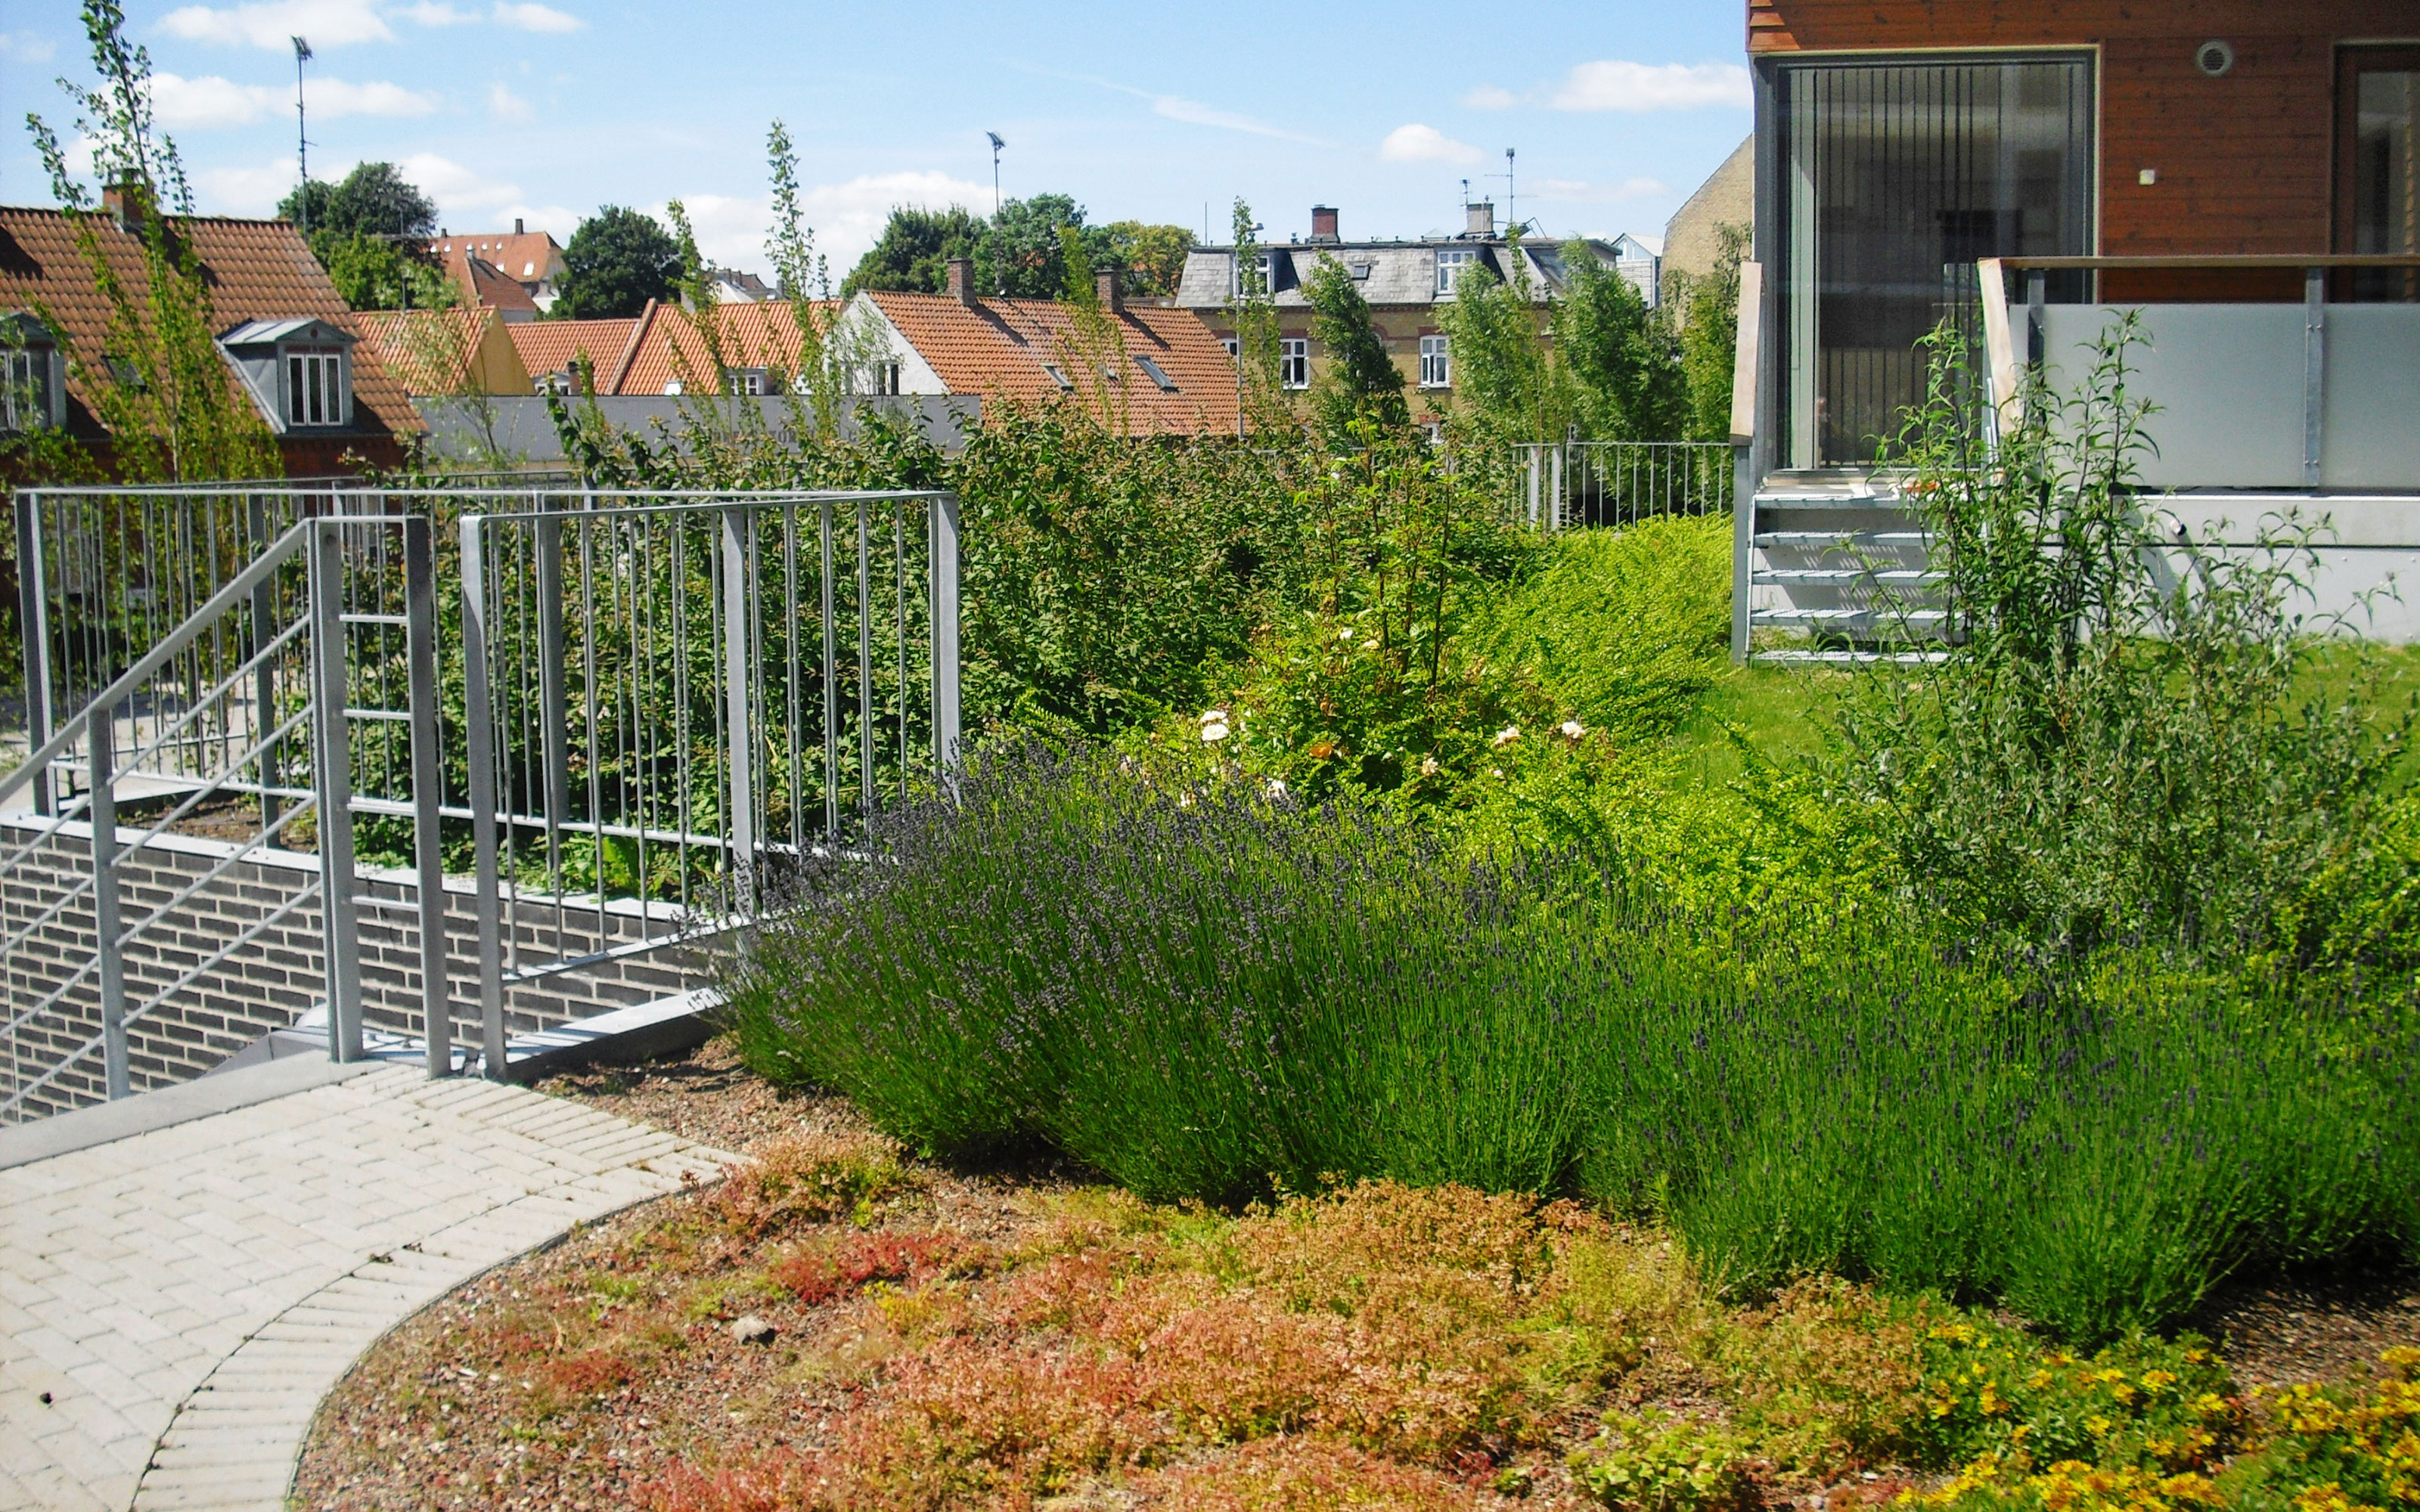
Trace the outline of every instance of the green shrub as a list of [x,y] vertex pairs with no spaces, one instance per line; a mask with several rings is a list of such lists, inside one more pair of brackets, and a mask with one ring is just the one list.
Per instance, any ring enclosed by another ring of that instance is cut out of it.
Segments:
[[1572,1457],[1572,1469],[1589,1493],[1606,1505],[1633,1512],[1704,1512],[1750,1504],[1754,1493],[1745,1467],[1751,1449],[1743,1439],[1724,1429],[1655,1409],[1637,1416],[1615,1415],[1594,1441]]
[[834,871],[795,919],[767,931],[731,986],[743,1047],[761,1070],[845,1090],[897,1137],[939,1150],[1044,1139],[1148,1196],[1227,1199],[1366,1176],[1531,1192],[1575,1188],[1613,1209],[1662,1211],[1715,1280],[1754,1292],[1825,1271],[2006,1301],[2071,1336],[2099,1339],[2178,1317],[2231,1269],[2411,1243],[2420,1176],[2420,1123],[2410,1117],[2411,1013],[2352,995],[2319,1001],[2268,980],[2192,979],[2151,958],[2112,958],[2085,970],[1949,957],[1907,918],[1885,909],[1711,918],[1633,900],[1584,860],[1454,851],[1412,819],[1368,802],[1311,809],[1234,781],[1173,784],[1094,752],[995,751],[970,777],[960,808],[938,802],[890,820],[882,864]]

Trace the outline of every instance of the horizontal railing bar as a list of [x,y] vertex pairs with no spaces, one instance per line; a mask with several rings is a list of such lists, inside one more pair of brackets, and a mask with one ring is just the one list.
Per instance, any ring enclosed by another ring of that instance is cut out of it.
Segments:
[[134,769],[167,747],[174,736],[201,713],[211,706],[245,678],[256,672],[260,666],[303,629],[307,622],[297,620],[256,652],[225,679],[199,700],[173,725],[157,734],[152,742],[125,761],[126,775],[142,775]]
[[343,613],[338,616],[340,623],[348,625],[387,625],[400,627],[409,627],[410,621],[407,616],[398,614],[380,614]]
[[61,732],[15,769],[0,778],[0,805],[33,781],[35,775],[74,744],[86,713],[94,706],[111,707],[126,699],[218,619],[243,602],[247,595],[297,551],[312,531],[333,524],[356,523],[351,517],[330,516],[310,517],[288,528],[157,646],[99,695],[63,720]]
[[[197,787],[174,809],[158,820],[132,843],[120,849],[113,858],[113,862],[153,841],[212,793],[223,790],[218,782],[209,782]],[[311,712],[307,704],[283,724],[266,735],[231,766],[238,769],[256,761],[273,744],[288,735]],[[116,784],[114,779],[111,785],[114,793]]]
[[[208,871],[135,926],[122,932],[118,939],[121,947],[191,899],[232,867],[257,853],[271,848],[267,842],[281,833],[300,815],[315,810],[318,800],[315,795],[281,814],[275,824],[256,834],[240,847],[216,861]],[[154,834],[118,853],[121,861],[138,846],[149,841]]]
[[409,722],[412,717],[409,711],[398,711],[348,707],[343,711],[348,717],[361,719],[397,722]]

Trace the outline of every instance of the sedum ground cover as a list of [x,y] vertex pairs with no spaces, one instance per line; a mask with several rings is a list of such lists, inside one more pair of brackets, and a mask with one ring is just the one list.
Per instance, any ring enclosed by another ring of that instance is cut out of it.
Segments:
[[[2335,1384],[2245,1391],[2201,1340],[2128,1335],[2096,1350],[2059,1346],[2003,1317],[1914,1294],[1808,1276],[1752,1302],[1726,1294],[1668,1228],[1618,1223],[1574,1202],[1373,1180],[1219,1211],[1043,1176],[958,1171],[923,1163],[833,1109],[815,1130],[766,1142],[728,1180],[605,1224],[450,1299],[380,1346],[331,1400],[297,1483],[302,1505],[631,1506],[682,1512],[827,1508],[1435,1508],[1623,1506],[1683,1512],[1807,1498],[1851,1507],[1914,1496],[1931,1507],[2396,1506],[2415,1501],[2411,1458],[2420,1351],[2393,1349]],[[742,1317],[771,1326],[767,1343],[732,1337]]]

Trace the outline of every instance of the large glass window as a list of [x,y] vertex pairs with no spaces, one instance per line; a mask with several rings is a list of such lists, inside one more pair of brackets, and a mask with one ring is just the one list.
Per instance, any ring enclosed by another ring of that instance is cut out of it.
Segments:
[[[2343,189],[2350,227],[2343,250],[2359,255],[2420,255],[2420,52],[2399,50],[2351,53],[2347,81],[2350,108],[2346,144],[2348,182]],[[2362,270],[2352,276],[2355,298],[2410,299],[2420,293],[2420,275],[2407,270]]]
[[1782,374],[1780,466],[1801,468],[1876,461],[1923,393],[1926,359],[1916,344],[1942,323],[1978,336],[1977,261],[1987,256],[2088,255],[2093,249],[2092,78],[2090,62],[2080,57],[1791,67],[1780,73],[1784,165],[1780,276]]

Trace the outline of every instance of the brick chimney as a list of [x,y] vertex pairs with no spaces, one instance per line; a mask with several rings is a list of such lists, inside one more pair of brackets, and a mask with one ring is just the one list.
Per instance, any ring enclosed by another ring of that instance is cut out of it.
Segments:
[[516,217],[514,223],[514,235],[518,237],[525,234],[523,218]]
[[1477,238],[1490,238],[1495,234],[1496,223],[1492,200],[1466,204],[1466,236]]
[[1123,270],[1113,266],[1094,270],[1097,302],[1104,311],[1113,316],[1124,315]]
[[152,206],[148,186],[130,172],[103,189],[102,205],[122,231],[132,233],[139,231]]
[[970,309],[976,305],[977,300],[972,282],[973,262],[971,258],[956,257],[947,261],[946,283],[947,294]]
[[1311,241],[1339,241],[1339,212],[1335,207],[1315,205],[1311,208]]

